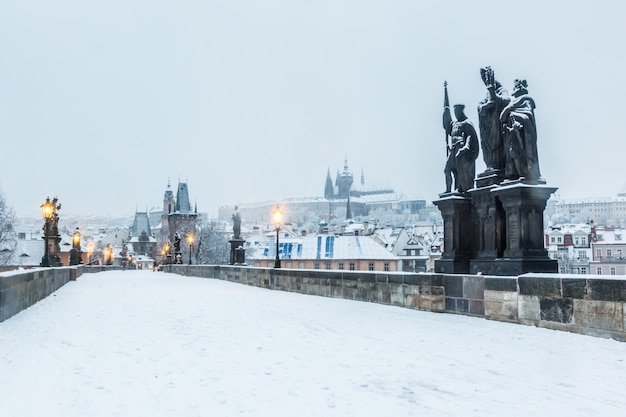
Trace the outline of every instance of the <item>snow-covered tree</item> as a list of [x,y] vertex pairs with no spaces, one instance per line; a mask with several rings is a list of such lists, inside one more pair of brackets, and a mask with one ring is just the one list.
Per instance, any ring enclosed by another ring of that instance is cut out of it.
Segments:
[[229,264],[230,260],[230,255],[229,232],[225,230],[222,224],[214,221],[206,221],[198,224],[197,229],[196,247],[194,256],[196,264],[222,265]]
[[15,214],[12,208],[7,205],[4,195],[0,191],[0,266],[5,265],[10,260],[17,245],[16,233],[13,226],[15,222]]

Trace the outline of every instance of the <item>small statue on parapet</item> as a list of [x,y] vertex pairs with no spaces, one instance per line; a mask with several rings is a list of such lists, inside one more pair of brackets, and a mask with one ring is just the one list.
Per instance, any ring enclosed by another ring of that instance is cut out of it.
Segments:
[[238,206],[235,206],[235,212],[232,216],[233,224],[233,239],[240,239],[241,237],[241,217],[238,208]]

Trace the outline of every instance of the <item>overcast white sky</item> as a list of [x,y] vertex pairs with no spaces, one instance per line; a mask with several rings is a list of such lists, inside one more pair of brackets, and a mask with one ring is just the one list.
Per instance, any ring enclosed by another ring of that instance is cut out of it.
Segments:
[[[262,1],[156,0],[5,0],[0,3],[0,136],[3,143],[0,188],[19,216],[37,215],[46,196],[58,196],[65,213],[95,214],[108,213],[133,214],[135,210],[160,205],[167,182],[188,181],[192,203],[197,202],[199,210],[215,215],[219,206],[292,197],[322,196],[327,168],[334,175],[346,157],[356,176],[363,168],[367,183],[386,183],[411,196],[433,201],[444,188],[445,147],[441,118],[444,79],[448,81],[451,104],[465,103],[468,116],[477,126],[476,105],[486,94],[478,70],[488,64],[510,92],[514,78],[526,78],[536,103],[540,164],[543,177],[564,197],[613,196],[624,187],[625,135],[617,127],[623,119],[626,65],[624,53],[626,3],[615,1],[462,1],[432,2],[411,1],[267,0]],[[485,168],[480,157],[477,172]]]

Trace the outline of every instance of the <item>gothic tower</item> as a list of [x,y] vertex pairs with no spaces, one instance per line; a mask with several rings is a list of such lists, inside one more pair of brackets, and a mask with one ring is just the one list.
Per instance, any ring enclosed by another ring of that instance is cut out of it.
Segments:
[[187,183],[179,182],[177,190],[175,203],[172,212],[167,213],[168,235],[168,239],[170,242],[174,242],[174,237],[177,232],[181,239],[183,239],[190,233],[195,235],[195,228],[198,215],[196,209],[192,211]]
[[348,171],[347,157],[344,164],[344,171],[338,175],[336,181],[336,185],[338,189],[337,197],[342,199],[347,198],[350,191],[351,186],[353,182],[353,174]]
[[324,192],[324,198],[329,199],[333,199],[334,197],[334,188],[331,177],[330,172],[330,170],[328,169],[325,187]]

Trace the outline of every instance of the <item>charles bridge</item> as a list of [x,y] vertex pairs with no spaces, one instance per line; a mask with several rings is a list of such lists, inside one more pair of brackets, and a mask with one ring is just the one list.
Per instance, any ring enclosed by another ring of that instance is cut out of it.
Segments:
[[[258,268],[226,265],[174,265],[154,274],[170,273],[208,279],[217,279],[269,289],[383,304],[426,311],[466,315],[500,321],[540,327],[626,341],[626,279],[586,275],[563,275],[547,273],[531,273],[518,276],[500,276],[457,274],[314,270]],[[0,274],[0,323],[55,292],[70,281],[80,280],[82,274],[122,269],[118,266],[80,266],[47,268]]]
[[[543,214],[548,198],[558,189],[547,185],[539,170],[534,100],[529,94],[526,80],[516,79],[511,96],[496,79],[492,67],[479,70],[488,95],[479,103],[480,145],[487,170],[476,175],[475,162],[479,153],[478,134],[464,113],[464,104],[454,104],[455,120],[451,116],[447,85],[444,81],[443,125],[445,132],[447,161],[444,169],[446,189],[434,203],[440,209],[444,222],[444,253],[435,263],[435,273],[416,273],[327,270],[282,269],[278,253],[281,212],[278,206],[274,213],[276,228],[276,260],[274,268],[255,268],[245,266],[239,214],[233,215],[234,233],[231,243],[231,265],[190,265],[166,263],[164,272],[201,278],[218,279],[275,290],[385,304],[434,312],[460,314],[626,341],[626,279],[611,276],[558,274],[557,261],[550,258],[544,246]],[[82,274],[122,268],[118,266],[90,266],[79,265],[0,274],[0,322],[5,320],[49,295],[70,281],[78,279]],[[58,266],[59,262],[49,262],[58,253],[57,200],[49,200],[42,206],[46,223],[46,253],[42,267]],[[175,253],[180,262],[180,240],[176,234]]]

